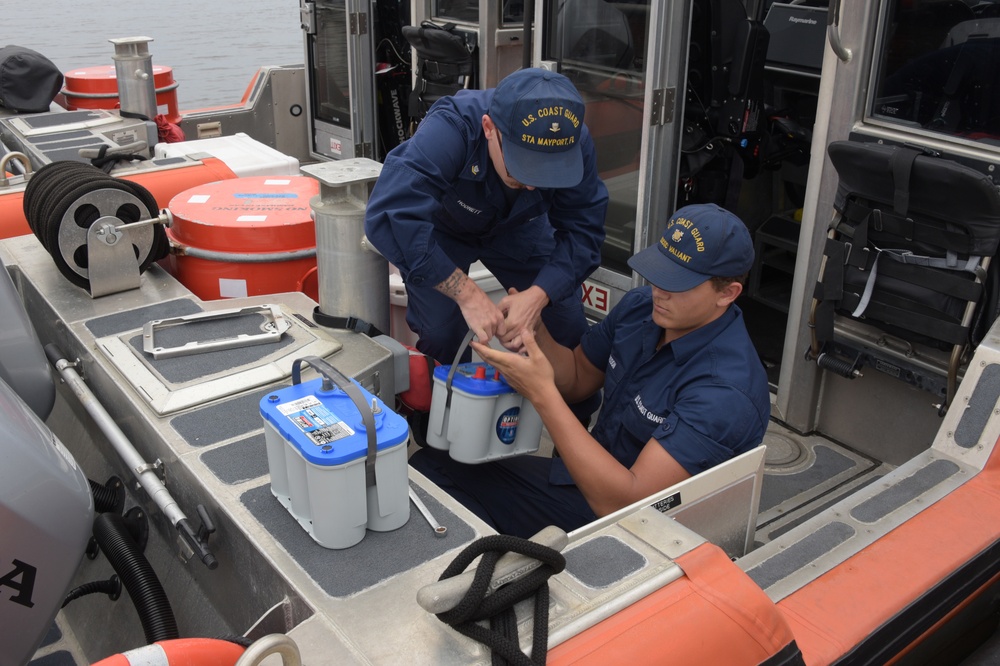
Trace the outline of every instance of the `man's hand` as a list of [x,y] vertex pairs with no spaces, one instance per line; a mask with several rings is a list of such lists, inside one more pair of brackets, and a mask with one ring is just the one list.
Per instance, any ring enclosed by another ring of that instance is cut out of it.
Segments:
[[474,292],[465,300],[458,302],[464,319],[479,341],[485,344],[495,335],[500,336],[504,335],[507,329],[502,312],[484,291],[473,283]]
[[537,400],[557,400],[561,402],[561,398],[555,384],[553,368],[535,340],[534,333],[524,328],[519,335],[523,344],[523,352],[520,354],[496,350],[479,342],[472,342],[471,346],[481,358],[500,371],[510,385],[522,395],[533,403]]
[[518,292],[515,288],[511,288],[506,296],[499,302],[498,306],[505,316],[506,333],[498,334],[500,341],[507,349],[520,352],[524,348],[521,333],[525,329],[533,331],[537,328],[542,310],[550,302],[547,294],[539,287],[533,285],[523,292]]
[[502,311],[479,286],[457,267],[452,275],[435,287],[438,291],[451,298],[459,305],[464,319],[479,341],[485,344],[495,335],[500,336],[506,333],[507,328]]

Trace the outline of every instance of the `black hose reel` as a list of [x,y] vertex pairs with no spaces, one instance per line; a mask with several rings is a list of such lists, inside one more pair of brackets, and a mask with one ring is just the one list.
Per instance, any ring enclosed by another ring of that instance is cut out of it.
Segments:
[[164,227],[170,225],[169,211],[160,211],[152,194],[138,183],[109,176],[95,166],[71,161],[60,161],[44,165],[29,181],[24,194],[23,209],[29,227],[51,256],[57,268],[70,282],[88,291],[94,297],[138,287],[138,276],[156,261],[168,255],[169,244]]

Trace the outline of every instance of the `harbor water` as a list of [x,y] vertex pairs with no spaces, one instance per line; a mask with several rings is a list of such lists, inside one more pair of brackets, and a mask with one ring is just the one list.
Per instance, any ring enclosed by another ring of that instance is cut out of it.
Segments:
[[239,102],[257,69],[263,65],[290,65],[304,62],[304,48],[297,0],[224,0],[213,2],[201,0],[174,0],[168,4],[144,1],[112,2],[105,0],[77,0],[70,4],[61,0],[34,0],[30,2],[3,1],[0,17],[0,46],[17,45],[35,50],[53,61],[62,72],[81,67],[111,65],[114,48],[108,39],[141,36],[152,38],[149,48],[154,65],[172,66],[180,109],[188,110]]

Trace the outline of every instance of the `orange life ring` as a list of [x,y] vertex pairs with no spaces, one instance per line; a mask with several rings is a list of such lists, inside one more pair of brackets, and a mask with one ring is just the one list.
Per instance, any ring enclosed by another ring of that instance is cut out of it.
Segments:
[[246,648],[229,641],[205,638],[184,638],[161,641],[103,659],[92,666],[131,666],[136,663],[151,666],[234,666]]

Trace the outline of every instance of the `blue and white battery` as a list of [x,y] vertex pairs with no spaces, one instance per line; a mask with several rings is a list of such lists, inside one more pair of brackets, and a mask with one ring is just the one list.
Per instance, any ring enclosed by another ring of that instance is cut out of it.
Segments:
[[451,458],[459,462],[474,464],[502,458],[536,452],[539,447],[542,425],[541,418],[531,403],[514,390],[494,367],[482,362],[458,364],[453,375],[451,365],[438,366],[434,371],[434,383],[427,436],[427,445],[442,450],[447,450]]
[[315,379],[268,393],[259,403],[263,419],[272,493],[317,543],[327,548],[340,549],[355,545],[364,538],[366,530],[391,531],[404,525],[409,518],[408,477],[406,446],[409,432],[407,422],[355,382],[372,409],[376,427],[375,485],[366,486],[367,432],[359,408],[341,388],[322,389],[322,379]]

